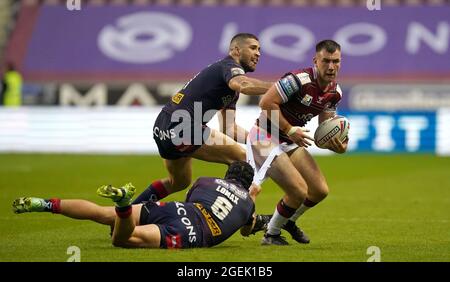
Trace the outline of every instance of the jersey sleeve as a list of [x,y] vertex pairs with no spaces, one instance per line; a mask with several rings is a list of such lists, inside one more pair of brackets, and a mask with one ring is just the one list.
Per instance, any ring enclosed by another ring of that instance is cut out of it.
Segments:
[[228,84],[230,80],[234,77],[241,75],[245,75],[245,71],[244,70],[241,66],[234,62],[228,62],[223,65],[222,70],[223,77],[225,82]]
[[251,204],[252,202],[252,207],[248,221],[251,221],[249,220],[253,221],[253,215],[255,212],[255,206],[252,200]]
[[298,74],[290,73],[286,74],[284,77],[277,81],[275,85],[278,92],[284,103],[288,102],[290,98],[294,96],[301,91],[302,84],[303,85],[311,82],[311,80],[308,73],[303,72]]

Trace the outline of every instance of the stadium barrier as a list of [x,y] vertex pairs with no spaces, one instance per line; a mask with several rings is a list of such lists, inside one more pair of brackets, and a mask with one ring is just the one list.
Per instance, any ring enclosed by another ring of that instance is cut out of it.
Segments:
[[[24,107],[20,108],[0,108],[0,152],[41,152],[76,153],[104,153],[157,154],[157,148],[152,137],[152,127],[161,107],[98,107],[92,108],[74,107]],[[450,108],[429,112],[366,112],[348,111],[339,113],[349,118],[351,126],[350,135],[349,152],[394,153],[433,153],[450,156]],[[259,107],[239,107],[237,114],[237,119],[240,125],[249,130],[259,114]],[[314,146],[309,150],[314,154],[332,154],[327,150],[321,150]],[[313,133],[317,125],[316,117],[307,126]],[[218,122],[216,117],[208,124],[213,128],[218,128]]]

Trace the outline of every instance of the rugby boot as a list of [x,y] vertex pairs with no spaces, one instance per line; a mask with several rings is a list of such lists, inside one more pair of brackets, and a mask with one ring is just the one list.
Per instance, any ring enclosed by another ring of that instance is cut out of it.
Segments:
[[117,206],[122,207],[128,206],[131,205],[132,199],[135,193],[136,189],[131,183],[128,183],[123,186],[119,188],[114,187],[111,185],[104,185],[100,187],[97,189],[97,193],[99,196],[112,199],[116,204]]
[[281,236],[281,233],[276,235],[272,235],[267,233],[265,233],[263,238],[261,242],[261,245],[289,245],[289,244],[285,239],[285,237]]
[[49,205],[48,201],[45,201],[44,199],[32,197],[22,197],[14,200],[12,206],[14,214],[15,213],[36,212],[42,212],[49,208],[48,205]]
[[295,224],[295,222],[288,220],[286,224],[282,226],[282,229],[286,230],[291,236],[292,238],[293,239],[299,243],[306,244],[308,244],[310,241],[309,237]]
[[255,224],[250,233],[251,234],[255,234],[256,232],[263,231],[267,231],[268,224],[272,216],[273,215],[257,215]]

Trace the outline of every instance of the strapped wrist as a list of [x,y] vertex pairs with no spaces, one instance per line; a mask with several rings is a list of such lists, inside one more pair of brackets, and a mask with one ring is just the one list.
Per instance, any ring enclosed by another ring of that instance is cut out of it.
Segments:
[[294,126],[292,126],[286,134],[288,136],[289,136],[293,135],[296,131],[298,127]]

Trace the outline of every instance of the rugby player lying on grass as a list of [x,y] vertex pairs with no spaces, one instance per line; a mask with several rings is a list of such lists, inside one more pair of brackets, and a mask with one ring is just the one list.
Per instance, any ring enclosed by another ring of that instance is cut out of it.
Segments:
[[13,211],[19,214],[29,212],[50,212],[76,219],[86,219],[113,227],[112,238],[112,244],[117,247],[136,248],[182,248],[209,247],[219,244],[234,234],[241,227],[241,234],[247,236],[265,228],[269,219],[254,214],[256,193],[248,191],[253,179],[253,168],[244,161],[236,161],[231,164],[224,178],[200,177],[191,187],[184,202],[155,202],[149,201],[141,204],[131,205],[132,199],[135,193],[135,189],[131,183],[118,188],[107,185],[102,186],[96,191],[99,196],[110,198],[116,205],[106,207],[81,199],[69,200],[54,198],[48,200],[34,197],[23,197],[13,201]]

